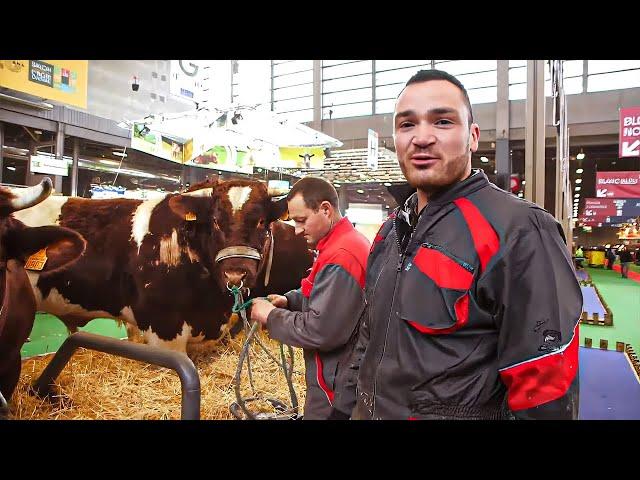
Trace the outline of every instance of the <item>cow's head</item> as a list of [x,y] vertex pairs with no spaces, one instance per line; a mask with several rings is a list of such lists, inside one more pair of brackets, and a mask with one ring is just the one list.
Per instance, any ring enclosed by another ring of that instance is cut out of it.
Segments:
[[32,207],[46,199],[52,191],[52,184],[50,178],[44,178],[40,184],[15,193],[0,187],[0,265],[4,266],[9,259],[13,259],[23,263],[33,254],[45,248],[47,259],[40,273],[44,274],[56,271],[77,259],[85,250],[85,240],[81,235],[70,229],[56,226],[28,227],[11,215],[14,212]]
[[[2,295],[3,306],[8,300],[4,295],[5,283],[10,275],[19,275],[25,263],[30,256],[44,248],[47,259],[38,272],[45,275],[58,270],[73,262],[84,252],[86,244],[84,238],[75,231],[58,226],[28,227],[12,216],[13,212],[32,207],[43,201],[51,193],[52,187],[51,180],[46,178],[38,185],[27,188],[17,193],[13,193],[6,189],[0,187],[0,278],[0,288]],[[19,303],[21,299],[13,299]]]
[[202,188],[170,198],[169,204],[174,213],[183,218],[196,222],[204,215],[206,225],[210,225],[211,233],[208,253],[213,263],[215,278],[221,288],[225,289],[232,286],[254,288],[259,271],[265,266],[270,242],[270,224],[285,214],[287,207],[285,198],[275,199],[270,195],[265,184],[259,181],[243,180],[231,180],[223,182],[212,181]]

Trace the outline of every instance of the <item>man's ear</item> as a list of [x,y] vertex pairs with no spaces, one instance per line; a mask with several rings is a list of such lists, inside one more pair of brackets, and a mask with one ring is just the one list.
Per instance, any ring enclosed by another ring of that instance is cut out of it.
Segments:
[[8,258],[14,258],[24,263],[32,255],[44,248],[47,259],[39,273],[51,273],[73,263],[84,253],[86,246],[86,241],[79,233],[67,228],[55,226],[44,226],[40,227],[29,227],[13,230],[6,235]]
[[184,195],[177,195],[169,198],[169,206],[173,213],[174,213],[184,221],[194,221],[202,223],[209,221],[210,214],[213,201],[211,197],[199,197]]
[[269,207],[269,211],[268,213],[267,224],[279,219],[282,220],[288,220],[288,206],[286,196],[281,196],[283,197],[272,198]]
[[470,129],[469,148],[472,153],[475,153],[478,149],[479,145],[480,131],[478,124],[472,123]]

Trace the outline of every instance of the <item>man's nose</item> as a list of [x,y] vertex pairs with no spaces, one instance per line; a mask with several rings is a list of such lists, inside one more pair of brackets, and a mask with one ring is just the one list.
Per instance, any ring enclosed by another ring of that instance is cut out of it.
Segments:
[[297,227],[296,225],[295,230],[295,234],[298,235],[302,234],[304,232],[304,228],[302,227]]
[[437,138],[434,134],[433,130],[430,126],[422,125],[418,125],[415,130],[415,135],[412,140],[415,145],[423,147],[428,146],[436,142]]

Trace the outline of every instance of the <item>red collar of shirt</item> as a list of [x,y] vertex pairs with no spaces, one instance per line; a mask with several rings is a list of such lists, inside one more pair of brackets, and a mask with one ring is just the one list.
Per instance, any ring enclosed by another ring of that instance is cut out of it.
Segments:
[[347,217],[343,217],[334,227],[323,239],[319,241],[316,248],[318,251],[322,251],[332,240],[337,238],[350,231],[355,230],[352,224]]

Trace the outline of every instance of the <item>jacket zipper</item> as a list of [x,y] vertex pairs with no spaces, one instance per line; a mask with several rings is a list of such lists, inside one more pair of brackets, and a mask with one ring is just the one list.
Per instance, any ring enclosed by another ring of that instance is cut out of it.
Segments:
[[[395,301],[395,297],[400,278],[399,272],[401,271],[405,258],[406,250],[402,251],[397,227],[395,223],[398,219],[398,215],[394,220],[394,228],[396,236],[396,242],[398,249],[399,257],[399,261],[396,268],[396,279],[392,296],[390,311],[385,332],[385,337],[383,345],[383,351],[379,361],[374,378],[373,392],[371,402],[371,414],[372,418],[375,418],[375,410],[376,396],[378,372],[386,351],[386,347],[388,336],[390,322],[393,315],[393,306]],[[415,230],[415,225],[411,231],[408,245]]]
[[452,254],[442,247],[428,242],[422,243],[423,247],[431,249],[438,251],[452,260],[469,272],[472,273],[474,272],[474,267],[469,264],[469,263],[462,260]]

